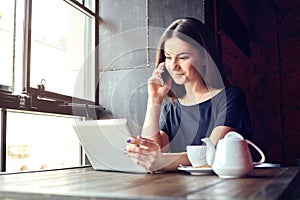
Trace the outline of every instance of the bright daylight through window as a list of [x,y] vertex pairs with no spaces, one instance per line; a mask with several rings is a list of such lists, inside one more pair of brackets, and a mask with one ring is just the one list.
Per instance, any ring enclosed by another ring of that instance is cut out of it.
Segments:
[[[34,170],[80,166],[80,148],[77,137],[72,128],[72,124],[74,123],[74,119],[70,117],[56,116],[24,113],[9,111],[7,117],[7,171],[11,172],[27,170]],[[18,122],[18,126],[16,126],[16,121]]]
[[0,77],[0,85],[12,86],[13,82],[13,48],[14,20],[14,1],[10,0],[0,0],[0,72],[1,70]]
[[[0,127],[3,132],[1,140],[5,141],[0,150],[5,153],[0,155],[1,163],[1,171],[13,172],[24,170],[36,170],[78,166],[82,164],[82,154],[78,139],[72,126],[75,120],[83,120],[81,116],[71,116],[72,112],[60,110],[64,102],[69,102],[71,96],[86,102],[95,102],[95,32],[95,0],[87,0],[82,2],[73,0],[0,0],[0,95],[4,99],[0,104],[0,109],[3,116]],[[52,104],[43,99],[37,99],[34,92],[42,82],[45,87],[45,91],[49,94],[60,98],[56,103],[54,98]],[[21,106],[22,97],[26,98]]]
[[[93,54],[94,46],[94,19],[85,15],[62,0],[33,0],[32,5],[31,60],[31,77],[30,86],[34,88],[44,79],[46,90],[70,96],[81,98],[88,100],[94,100],[94,68],[94,58]],[[80,88],[75,88],[76,82],[83,80]]]

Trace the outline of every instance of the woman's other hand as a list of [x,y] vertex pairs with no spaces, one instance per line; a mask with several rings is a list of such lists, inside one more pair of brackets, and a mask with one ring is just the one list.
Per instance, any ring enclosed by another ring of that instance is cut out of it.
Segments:
[[160,63],[158,67],[154,69],[152,76],[148,79],[148,93],[149,97],[154,103],[161,104],[164,98],[165,98],[171,87],[172,80],[171,77],[168,79],[166,83],[165,84],[161,76],[161,74],[164,72],[165,64],[163,61],[162,63]]
[[128,143],[125,149],[125,153],[137,164],[141,166],[147,170],[151,172],[157,171],[161,168],[159,164],[161,153],[160,145],[155,142],[155,141],[145,138],[139,136],[136,138],[132,138],[128,139],[127,143]]

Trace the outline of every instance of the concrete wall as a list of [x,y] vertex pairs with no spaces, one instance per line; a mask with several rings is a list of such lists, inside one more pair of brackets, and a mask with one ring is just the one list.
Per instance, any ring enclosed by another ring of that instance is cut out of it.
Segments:
[[101,18],[100,27],[100,43],[99,47],[100,57],[100,104],[106,108],[108,113],[106,117],[115,117],[117,118],[124,117],[128,119],[132,128],[138,134],[143,123],[146,108],[147,94],[147,78],[151,75],[155,58],[157,44],[161,34],[166,27],[175,19],[186,16],[192,16],[204,21],[203,2],[200,0],[163,0],[100,0],[100,14]]

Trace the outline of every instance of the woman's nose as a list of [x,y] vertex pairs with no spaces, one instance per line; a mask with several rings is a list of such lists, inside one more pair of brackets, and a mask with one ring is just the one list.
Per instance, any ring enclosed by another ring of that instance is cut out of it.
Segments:
[[170,65],[170,69],[173,70],[177,70],[179,68],[178,59],[177,58],[173,58],[171,61]]

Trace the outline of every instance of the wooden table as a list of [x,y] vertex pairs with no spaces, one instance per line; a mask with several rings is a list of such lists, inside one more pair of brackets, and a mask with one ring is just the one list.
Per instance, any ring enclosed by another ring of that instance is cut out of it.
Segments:
[[300,198],[300,168],[264,168],[254,169],[247,178],[231,179],[222,179],[215,175],[191,175],[183,172],[154,174],[136,174],[112,172],[95,171],[90,167],[82,167],[78,168],[13,174],[0,174],[0,199],[20,199],[22,200],[49,199],[145,199],[214,199],[285,199]]

